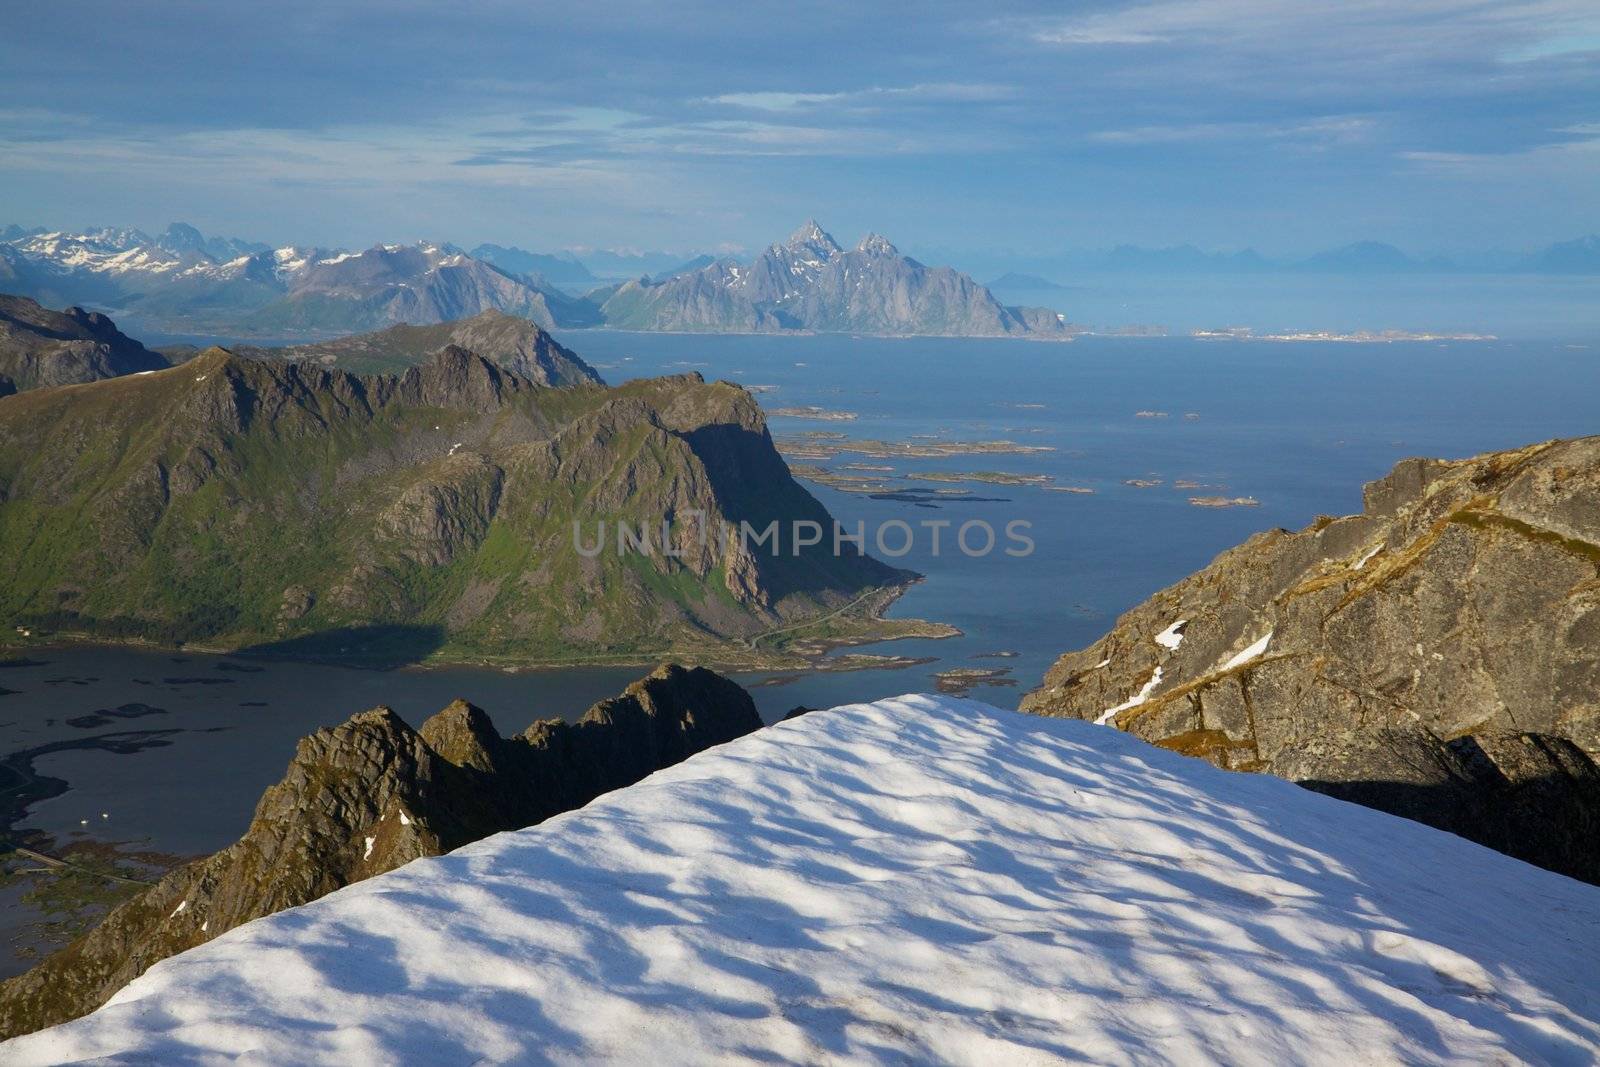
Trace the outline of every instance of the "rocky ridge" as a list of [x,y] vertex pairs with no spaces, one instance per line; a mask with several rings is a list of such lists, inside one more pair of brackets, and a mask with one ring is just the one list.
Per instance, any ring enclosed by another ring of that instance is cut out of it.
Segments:
[[604,384],[598,374],[574,352],[562,345],[534,321],[491,308],[468,318],[426,325],[400,324],[383,330],[314,343],[269,348],[234,347],[234,354],[255,358],[275,358],[307,362],[360,374],[397,373],[425,361],[432,354],[451,345],[471,352],[524,379],[543,386],[562,387],[580,384]]
[[166,368],[168,361],[119,331],[109,317],[74,306],[57,313],[28,298],[0,294],[0,395],[42,387],[89,382],[121,375]]
[[1551,442],[1456,462],[1412,458],[1366,488],[1364,513],[1261,534],[1124,615],[1109,634],[1089,648],[1062,656],[1022,706],[1028,711],[1098,720],[1227,768],[1271,773],[1444,827],[1553,869],[1600,882],[1600,854],[1592,830],[1600,820],[1600,604],[1600,437]]
[[263,794],[247,831],[234,845],[178,869],[110,913],[100,925],[27,973],[0,983],[0,1039],[85,1015],[155,963],[249,921],[323,896],[339,888],[499,832],[527,827],[762,726],[750,697],[738,685],[706,669],[666,665],[570,722],[557,719],[536,721],[523,735],[503,739],[482,710],[459,699],[414,730],[388,708],[378,707],[302,739],[283,779]]

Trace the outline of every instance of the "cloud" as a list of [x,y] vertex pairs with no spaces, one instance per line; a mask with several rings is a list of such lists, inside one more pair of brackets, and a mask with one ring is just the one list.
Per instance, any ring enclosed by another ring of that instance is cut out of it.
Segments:
[[[930,0],[913,20],[889,5],[833,5],[826,20],[801,6],[758,0],[739,6],[616,0],[603,20],[587,9],[487,0],[466,11],[416,2],[280,0],[273,5],[189,4],[182,19],[129,19],[117,0],[37,6],[0,38],[0,201],[23,222],[156,196],[163,205],[193,199],[264,215],[274,189],[301,189],[282,226],[295,229],[319,191],[355,190],[330,217],[413,217],[425,201],[446,234],[452,220],[557,219],[568,241],[761,244],[811,212],[902,234],[964,230],[983,243],[1064,242],[1045,219],[1071,220],[1071,239],[1117,241],[1137,236],[1108,230],[1135,216],[1163,242],[1205,239],[1193,226],[1244,227],[1226,243],[1245,244],[1277,236],[1260,206],[1263,195],[1327,198],[1319,226],[1342,231],[1369,217],[1439,219],[1452,208],[1427,190],[1457,186],[1472,167],[1518,167],[1527,187],[1473,203],[1472,217],[1561,218],[1600,210],[1600,191],[1548,183],[1540,169],[1575,174],[1585,154],[1544,147],[1590,139],[1600,68],[1585,50],[1600,32],[1594,0],[1353,0],[1323,5],[1265,0],[1097,0],[1092,5],[1000,0],[989,6]],[[195,54],[227,55],[228,78],[193,60]],[[1283,215],[1308,218],[1296,202]]]
[[1279,123],[1262,122],[1210,123],[1145,126],[1119,130],[1103,130],[1089,134],[1089,140],[1099,143],[1125,145],[1149,145],[1259,140],[1301,140],[1331,145],[1353,143],[1367,139],[1376,124],[1371,118],[1358,116],[1331,116],[1314,119]]
[[804,106],[811,106],[840,99],[846,94],[839,93],[803,93],[772,91],[759,91],[740,93],[728,93],[708,98],[710,102],[760,110],[789,110]]

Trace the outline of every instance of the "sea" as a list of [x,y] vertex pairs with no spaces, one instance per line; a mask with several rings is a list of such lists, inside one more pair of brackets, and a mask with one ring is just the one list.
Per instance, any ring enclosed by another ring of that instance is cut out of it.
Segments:
[[[889,559],[922,575],[889,613],[952,624],[961,637],[890,642],[860,649],[928,661],[888,670],[740,675],[769,721],[798,705],[822,707],[936,688],[939,673],[963,667],[992,673],[970,696],[1012,708],[1059,654],[1095,642],[1122,612],[1258,532],[1360,510],[1362,486],[1408,456],[1462,457],[1556,437],[1600,433],[1600,331],[1579,320],[1555,335],[1511,339],[1357,344],[1089,336],[1067,343],[1014,340],[669,335],[580,330],[560,337],[612,381],[691,372],[750,387],[767,410],[817,408],[834,419],[771,414],[770,430],[780,441],[818,433],[909,443],[1009,441],[1037,452],[884,459],[858,455],[796,462],[892,466],[887,479],[918,472],[1044,475],[1075,494],[1027,484],[920,482],[913,498],[881,498],[813,484],[807,486],[843,525],[873,533],[903,524],[914,531],[907,554]],[[128,648],[40,646],[0,672],[0,756],[26,752],[29,774],[65,780],[67,792],[32,805],[17,826],[46,831],[63,847],[78,841],[189,857],[221,848],[244,831],[261,790],[281,777],[299,737],[381,703],[416,725],[457,696],[479,704],[507,734],[539,718],[574,717],[595,700],[616,693],[643,670],[507,671],[471,668],[419,668],[379,671]],[[972,555],[951,544],[953,532],[971,521],[1002,531],[1000,548]],[[1003,530],[1016,522],[1033,544],[1028,554],[1006,554]],[[1215,508],[1190,503],[1197,495],[1252,500],[1255,504]],[[950,522],[935,553],[925,522]],[[965,489],[961,496],[927,492],[937,487]],[[22,968],[0,958],[0,975]]]

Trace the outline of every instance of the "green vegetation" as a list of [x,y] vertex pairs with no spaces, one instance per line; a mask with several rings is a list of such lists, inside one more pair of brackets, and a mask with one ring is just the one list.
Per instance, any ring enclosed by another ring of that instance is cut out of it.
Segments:
[[[22,395],[0,409],[0,566],[13,576],[0,590],[0,620],[35,631],[387,664],[425,659],[520,664],[645,661],[669,652],[750,659],[749,638],[779,626],[829,615],[871,590],[897,588],[908,576],[869,559],[823,552],[738,557],[719,535],[678,558],[614,552],[616,524],[648,525],[654,544],[663,518],[703,511],[713,532],[727,523],[830,519],[820,505],[793,480],[768,440],[758,406],[737,387],[685,377],[603,387],[541,388],[496,373],[459,349],[401,377],[362,379],[309,366],[237,359],[215,349],[172,371]],[[608,550],[587,559],[572,546],[575,521],[588,543],[604,528]],[[864,613],[847,626],[855,640],[876,626]],[[773,641],[769,655],[790,661]]]

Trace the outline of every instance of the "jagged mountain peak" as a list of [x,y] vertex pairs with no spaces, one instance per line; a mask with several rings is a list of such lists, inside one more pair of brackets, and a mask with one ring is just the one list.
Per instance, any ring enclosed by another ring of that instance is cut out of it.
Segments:
[[814,219],[809,219],[788,237],[784,244],[785,248],[794,249],[803,248],[826,251],[829,258],[843,250],[831,235],[821,228]]
[[894,256],[899,254],[898,250],[884,235],[873,232],[862,238],[856,247],[855,251],[872,255]]
[[175,221],[171,223],[157,240],[157,245],[167,251],[177,254],[188,252],[204,252],[206,243],[204,237],[198,229],[187,223]]

